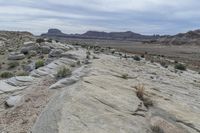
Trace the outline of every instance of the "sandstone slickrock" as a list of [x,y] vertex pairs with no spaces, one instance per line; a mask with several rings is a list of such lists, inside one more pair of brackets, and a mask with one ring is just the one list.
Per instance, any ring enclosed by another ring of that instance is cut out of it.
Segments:
[[[92,60],[91,64],[88,65],[89,73],[78,81],[73,84],[63,84],[68,82],[69,78],[60,81],[51,87],[58,87],[60,92],[50,102],[38,119],[33,128],[33,133],[60,133],[71,132],[75,133],[82,132],[112,133],[122,132],[141,133],[152,132],[151,126],[159,126],[164,131],[168,133],[170,132],[185,133],[191,132],[198,133],[200,128],[199,121],[199,111],[200,107],[197,101],[200,101],[198,97],[200,95],[198,87],[194,80],[199,81],[200,79],[199,75],[195,72],[189,70],[180,74],[177,74],[171,71],[171,67],[167,68],[163,68],[158,64],[153,64],[144,60],[139,62],[135,61],[131,58],[127,60],[122,58],[102,54],[98,56],[101,58],[97,60]],[[136,95],[134,87],[142,83],[145,85],[145,93],[153,102],[153,107],[147,108],[143,106],[143,102]],[[128,79],[120,78],[125,72],[129,75]],[[154,79],[151,79],[151,76],[158,76]],[[158,111],[154,111],[154,108],[158,108]],[[165,110],[166,114],[159,110]],[[192,96],[194,100],[191,99]]]
[[[160,64],[148,62],[144,59],[137,61],[133,60],[132,55],[127,54],[127,58],[122,57],[126,54],[120,52],[114,55],[105,49],[106,54],[101,52],[97,54],[90,49],[91,55],[98,56],[98,59],[91,58],[86,64],[80,64],[72,68],[72,75],[58,81],[54,84],[48,84],[48,90],[53,93],[47,104],[37,105],[33,110],[42,110],[39,115],[29,127],[33,133],[92,133],[140,133],[152,133],[152,127],[158,127],[166,133],[200,133],[200,104],[200,75],[196,72],[189,70],[179,73],[174,73],[174,67],[163,68]],[[36,93],[40,92],[42,94],[30,95],[34,99],[39,99],[48,92],[43,90],[44,86],[37,85],[36,82],[43,82],[45,78],[50,79],[54,77],[60,67],[64,65],[71,66],[79,61],[82,62],[86,61],[86,49],[80,48],[77,50],[73,48],[62,53],[63,57],[59,56],[51,59],[50,63],[45,66],[32,71],[29,77],[15,77],[5,80],[0,80],[0,93],[6,96],[12,93],[18,94],[10,96],[16,96],[24,91],[30,96],[27,92],[27,87]],[[153,106],[147,107],[143,104],[146,103],[139,98],[138,99],[136,85],[143,84],[145,88],[144,93],[145,97],[149,98],[152,103],[153,101]],[[122,74],[127,74],[128,78],[122,78]],[[42,100],[47,102],[46,97]],[[54,46],[54,51],[58,48]],[[39,90],[34,90],[40,86]],[[28,101],[27,104],[34,101]],[[14,124],[17,122],[13,120]],[[16,124],[20,127],[22,125]],[[64,44],[59,46],[65,46]]]

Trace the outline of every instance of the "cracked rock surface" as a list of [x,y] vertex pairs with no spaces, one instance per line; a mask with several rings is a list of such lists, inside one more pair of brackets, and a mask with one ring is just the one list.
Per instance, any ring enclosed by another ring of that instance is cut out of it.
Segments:
[[[76,50],[71,46],[69,46],[73,49],[61,54],[61,57],[56,58],[50,63],[45,66],[31,72],[30,76],[26,77],[16,77],[6,80],[0,81],[0,98],[1,103],[0,118],[0,132],[9,132],[13,133],[18,132],[47,133],[153,133],[157,131],[168,133],[200,133],[200,75],[196,72],[189,70],[175,73],[173,67],[164,68],[156,63],[151,63],[143,59],[140,61],[135,61],[130,54],[127,59],[109,53],[97,52],[90,50],[90,56],[86,59],[87,50],[80,47]],[[65,78],[59,80],[55,78],[56,71],[63,65],[71,66],[72,74]],[[9,108],[5,108],[3,102],[7,100],[11,97],[11,99],[15,98],[23,95],[23,103],[20,103],[20,106]],[[144,88],[144,98],[138,97],[137,86],[143,84]],[[145,101],[146,97],[150,101]],[[78,61],[80,64],[76,65]]]

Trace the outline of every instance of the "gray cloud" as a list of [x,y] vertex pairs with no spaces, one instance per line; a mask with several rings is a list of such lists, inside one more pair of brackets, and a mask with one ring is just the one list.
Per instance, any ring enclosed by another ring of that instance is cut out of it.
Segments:
[[82,33],[88,30],[113,31],[121,31],[130,30],[141,33],[146,34],[174,34],[178,32],[184,32],[190,29],[194,29],[199,27],[200,13],[200,2],[196,0],[127,0],[61,0],[57,1],[53,0],[17,0],[13,1],[9,0],[5,1],[4,0],[0,0],[0,22],[2,30],[27,30],[32,32],[38,34],[45,32],[49,28],[59,28],[65,32],[70,33]]

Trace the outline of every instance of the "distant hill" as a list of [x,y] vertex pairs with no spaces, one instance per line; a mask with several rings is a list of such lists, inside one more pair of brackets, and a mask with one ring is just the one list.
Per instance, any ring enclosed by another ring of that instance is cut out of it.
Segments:
[[157,43],[159,43],[169,45],[200,45],[200,30],[193,30],[195,31],[190,31],[186,33],[180,33],[176,35],[172,36],[163,36],[157,39]]
[[82,34],[68,34],[62,33],[62,31],[58,29],[49,29],[47,33],[40,35],[43,37],[49,37],[61,39],[73,38],[86,39],[93,39],[112,40],[122,40],[135,41],[139,41],[147,43],[156,43],[166,45],[200,45],[200,30],[188,31],[190,32],[185,33],[181,33],[174,35],[167,35],[163,36],[157,35],[144,35],[136,33],[130,31],[122,32],[109,32],[111,33],[106,32],[92,31],[87,31],[86,33]]
[[51,37],[68,38],[72,38],[89,39],[100,39],[117,40],[145,40],[154,40],[159,38],[161,36],[155,35],[143,35],[129,31],[125,32],[114,32],[106,33],[108,32],[91,31],[87,31],[86,33],[82,34],[67,34],[63,33],[58,29],[49,29],[47,33],[40,35],[43,37]]

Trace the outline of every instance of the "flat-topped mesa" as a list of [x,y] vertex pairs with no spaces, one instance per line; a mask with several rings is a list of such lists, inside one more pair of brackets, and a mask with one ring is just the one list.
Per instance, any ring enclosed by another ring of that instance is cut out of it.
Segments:
[[154,35],[143,35],[129,31],[123,32],[108,32],[92,31],[87,31],[86,33],[80,34],[67,34],[63,33],[58,29],[49,29],[47,33],[40,35],[43,37],[59,37],[63,39],[66,38],[72,38],[89,39],[101,39],[118,40],[147,40],[156,39],[160,36]]

